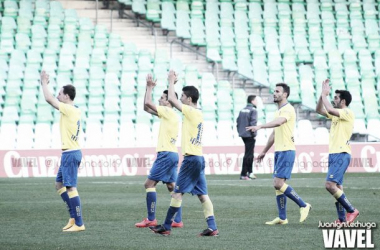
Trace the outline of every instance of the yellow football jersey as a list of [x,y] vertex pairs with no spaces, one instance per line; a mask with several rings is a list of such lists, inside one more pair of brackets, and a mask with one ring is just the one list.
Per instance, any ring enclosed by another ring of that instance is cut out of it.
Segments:
[[179,124],[178,117],[174,110],[171,108],[163,106],[157,106],[157,110],[158,116],[161,119],[160,124],[158,140],[158,144],[156,150],[158,152],[164,151],[177,152],[176,142],[178,137],[178,128]]
[[294,137],[294,131],[296,118],[296,114],[293,106],[289,103],[288,103],[278,109],[275,114],[275,119],[279,117],[283,117],[287,120],[285,123],[278,127],[274,128],[275,134],[274,142],[275,146],[275,151],[282,151],[295,150]]
[[329,153],[341,153],[345,152],[351,154],[351,148],[349,142],[352,135],[354,124],[355,117],[353,113],[350,109],[347,108],[343,109],[338,109],[340,117],[330,115],[326,110],[327,118],[332,119],[329,138]]
[[203,122],[203,115],[201,111],[190,106],[182,104],[182,112],[184,117],[182,127],[182,155],[193,155],[202,156],[202,144]]
[[79,140],[79,135],[81,128],[81,120],[80,122],[81,115],[81,111],[78,107],[60,102],[59,105],[59,110],[61,114],[60,121],[60,125],[61,141],[62,149],[80,149]]

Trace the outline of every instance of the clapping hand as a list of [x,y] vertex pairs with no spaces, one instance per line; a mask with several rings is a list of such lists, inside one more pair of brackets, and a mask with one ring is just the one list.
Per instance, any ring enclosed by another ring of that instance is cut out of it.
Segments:
[[331,90],[331,86],[329,85],[329,81],[331,80],[327,79],[323,81],[322,86],[322,95],[328,96],[329,95]]
[[41,84],[48,84],[49,82],[49,75],[45,72],[47,71],[42,71],[40,76],[41,78]]
[[177,77],[177,75],[174,70],[170,70],[168,75],[168,79],[169,83],[171,83],[176,84],[178,80]]
[[152,74],[148,74],[146,78],[147,86],[148,87],[154,88],[156,86],[157,80],[158,79],[153,80],[153,78]]

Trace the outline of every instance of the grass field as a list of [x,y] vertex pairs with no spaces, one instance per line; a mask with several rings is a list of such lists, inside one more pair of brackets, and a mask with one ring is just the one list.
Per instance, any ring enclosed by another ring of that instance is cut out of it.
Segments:
[[[149,229],[134,228],[135,223],[146,217],[145,192],[143,185],[145,177],[80,178],[78,187],[82,202],[86,231],[79,233],[64,233],[60,230],[67,222],[68,214],[62,201],[55,191],[53,178],[0,179],[0,249],[261,249],[324,249],[322,233],[318,226],[318,221],[331,222],[337,218],[333,200],[324,187],[324,174],[295,174],[289,182],[304,200],[312,204],[313,208],[309,217],[305,223],[299,224],[299,209],[292,201],[288,199],[288,214],[289,224],[281,226],[265,226],[265,221],[273,219],[278,215],[275,203],[275,195],[270,175],[259,175],[256,181],[240,181],[237,176],[208,176],[209,193],[214,205],[216,218],[221,237],[200,238],[196,235],[206,227],[201,205],[196,197],[186,195],[183,203],[183,220],[185,227],[181,229],[173,229],[171,236],[165,237],[153,234]],[[346,193],[353,205],[361,211],[359,221],[380,223],[380,174],[347,174],[345,179]],[[157,219],[162,222],[166,214],[170,198],[165,186],[158,184]],[[373,231],[374,245],[380,248],[380,233],[378,228]]]

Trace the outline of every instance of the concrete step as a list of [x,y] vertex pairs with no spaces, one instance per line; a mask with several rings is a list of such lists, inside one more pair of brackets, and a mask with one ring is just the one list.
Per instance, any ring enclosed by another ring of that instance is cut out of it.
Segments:
[[[112,17],[115,19],[119,17],[118,11],[113,11],[106,9],[108,10],[98,10],[98,20],[105,19],[111,19],[111,11],[112,13]],[[96,13],[95,9],[80,9],[78,10],[77,11],[77,15],[80,17],[82,17],[94,19],[96,20]]]
[[[98,24],[104,25],[106,27],[111,31],[111,24],[112,26],[112,32],[120,34],[124,42],[135,42],[139,49],[149,50],[154,53],[155,49],[166,49],[170,57],[170,42],[175,39],[176,39],[175,32],[171,32],[168,36],[163,35],[162,29],[155,27],[157,36],[156,39],[157,47],[155,46],[151,28],[146,27],[140,24],[140,28],[136,26],[136,21],[132,19],[120,19],[116,10],[112,15],[112,21],[111,18],[111,10],[98,10]],[[216,74],[216,67],[214,70],[211,63],[207,62],[205,58],[185,48],[180,48],[182,47],[175,43],[172,46],[172,54],[173,58],[179,58],[186,65],[196,65],[200,73],[211,72],[217,75],[219,80],[230,80],[227,74],[222,69],[220,64],[219,67],[219,72]],[[90,18],[95,22],[95,12],[90,8],[95,8],[94,2],[91,4],[86,1],[77,1],[78,3],[70,6],[78,6],[78,15]],[[253,94],[258,93],[258,90],[254,88],[246,87],[246,91]],[[235,87],[243,87],[243,82],[239,79],[235,79]],[[201,53],[205,54],[205,48],[197,48]],[[184,43],[190,46],[190,42],[186,39]],[[75,1],[65,1],[67,5]],[[263,91],[264,100],[268,99]]]

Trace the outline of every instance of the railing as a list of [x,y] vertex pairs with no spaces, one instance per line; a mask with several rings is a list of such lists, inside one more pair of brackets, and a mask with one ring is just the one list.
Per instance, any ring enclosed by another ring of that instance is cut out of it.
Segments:
[[111,18],[111,24],[110,31],[112,34],[113,30],[113,11],[116,9],[114,8],[111,9],[111,13],[110,16],[111,14],[110,20]]
[[132,19],[136,22],[136,26],[139,27],[140,25],[140,24],[152,30],[152,35],[154,36],[154,40],[155,52],[157,49],[157,32],[155,26],[154,28],[154,23],[150,23],[143,21],[139,18],[140,16],[139,14],[135,13],[134,16],[132,16],[126,13],[127,12],[122,10],[120,11],[119,9],[119,16],[122,17],[126,17],[130,19]]
[[96,26],[98,23],[98,8],[99,2],[100,1],[96,0]]

